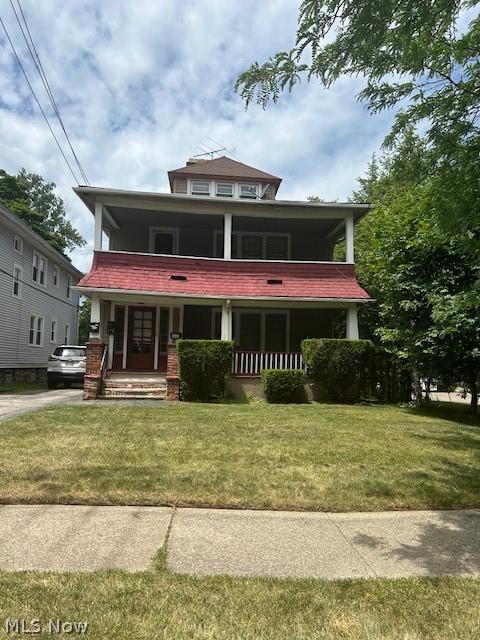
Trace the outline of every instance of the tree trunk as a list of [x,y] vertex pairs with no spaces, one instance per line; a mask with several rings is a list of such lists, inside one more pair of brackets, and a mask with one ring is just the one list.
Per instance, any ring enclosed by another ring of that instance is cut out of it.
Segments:
[[414,368],[412,368],[412,374],[413,388],[415,404],[416,407],[421,407],[423,398],[420,376],[419,372]]
[[472,413],[476,415],[478,412],[478,387],[477,383],[475,379],[472,379],[469,386],[471,394],[471,400],[470,409]]

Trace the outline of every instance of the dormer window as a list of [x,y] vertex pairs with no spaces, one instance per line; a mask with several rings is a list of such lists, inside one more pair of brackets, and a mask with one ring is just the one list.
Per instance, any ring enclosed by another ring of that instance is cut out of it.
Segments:
[[197,195],[210,196],[210,182],[208,181],[193,180],[191,184],[191,191],[192,195]]
[[233,183],[219,182],[217,183],[216,184],[216,196],[219,197],[233,197]]
[[240,190],[239,192],[240,198],[252,199],[256,199],[257,197],[257,185],[255,184],[240,184]]

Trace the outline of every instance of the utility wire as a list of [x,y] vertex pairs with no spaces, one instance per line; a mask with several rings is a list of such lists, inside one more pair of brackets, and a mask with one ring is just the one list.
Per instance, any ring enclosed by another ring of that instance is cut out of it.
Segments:
[[81,183],[76,176],[58,140],[42,107],[30,82],[12,41],[5,25],[1,17],[0,18],[0,23],[4,31],[16,58],[18,64],[23,74],[33,96],[39,108],[56,143],[77,185]]
[[22,17],[26,32],[23,27],[12,0],[10,0],[10,3],[32,59],[43,84],[64,134],[78,168],[86,184],[90,186],[88,178],[80,162],[74,149],[60,114],[58,106],[54,96],[34,42],[22,7],[19,0],[17,0],[18,7]]

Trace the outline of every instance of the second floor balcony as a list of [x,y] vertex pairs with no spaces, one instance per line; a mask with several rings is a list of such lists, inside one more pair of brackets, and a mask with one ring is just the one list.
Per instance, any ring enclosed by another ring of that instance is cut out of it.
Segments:
[[321,203],[278,201],[234,201],[226,199],[172,194],[154,194],[94,188],[80,187],[75,190],[95,216],[95,249],[146,254],[172,255],[232,260],[320,262],[354,262],[354,223],[369,209],[369,205],[349,203]]

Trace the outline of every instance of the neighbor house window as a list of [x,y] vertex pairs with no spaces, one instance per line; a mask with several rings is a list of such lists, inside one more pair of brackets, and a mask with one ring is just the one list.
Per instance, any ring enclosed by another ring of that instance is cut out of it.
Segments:
[[210,195],[210,181],[203,181],[193,180],[191,184],[191,193],[194,195]]
[[50,334],[50,342],[55,343],[56,343],[57,339],[57,320],[55,319],[51,319]]
[[58,287],[59,285],[59,271],[58,266],[54,265],[53,268],[53,283],[55,287]]
[[46,285],[46,258],[40,254],[33,252],[33,266],[32,277],[33,281],[40,284],[44,286]]
[[43,342],[43,334],[44,320],[42,317],[35,315],[30,315],[29,341],[30,346],[42,346]]
[[22,272],[22,268],[14,263],[13,274],[12,295],[19,298],[21,297],[21,286]]
[[23,239],[16,235],[14,235],[13,243],[13,247],[14,251],[21,255],[23,252]]
[[66,324],[65,328],[64,339],[64,344],[67,345],[69,344],[70,336],[70,325]]
[[257,185],[255,184],[240,184],[240,198],[255,199],[257,198]]
[[221,197],[233,197],[233,184],[220,182],[221,183],[216,183],[216,196]]
[[70,275],[67,275],[67,289],[66,291],[67,299],[70,299],[71,297],[71,293],[72,279]]

